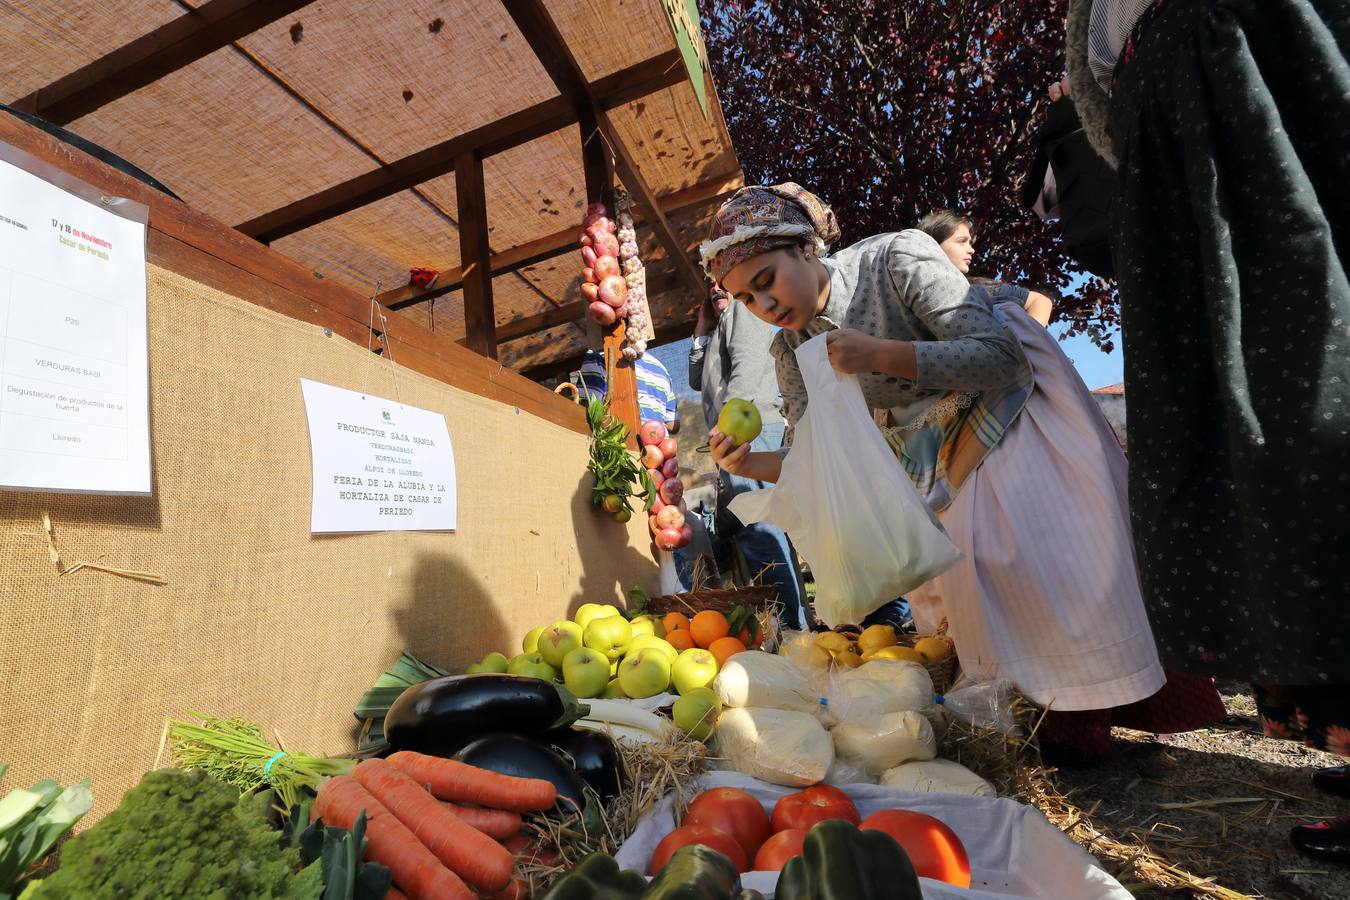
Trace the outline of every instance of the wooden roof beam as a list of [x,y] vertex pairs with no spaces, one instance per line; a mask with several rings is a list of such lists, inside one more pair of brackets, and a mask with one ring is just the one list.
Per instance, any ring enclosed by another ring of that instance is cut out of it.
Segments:
[[14,102],[15,108],[34,114],[57,125],[66,125],[218,50],[308,5],[311,0],[211,0],[195,10],[185,14]]
[[[577,238],[581,229],[579,224],[494,254],[490,257],[490,267],[493,276],[506,274],[578,249]],[[731,175],[714,178],[696,185],[659,197],[659,204],[663,214],[672,215],[691,208],[719,201],[729,196],[742,184],[739,172]],[[376,299],[390,310],[398,310],[454,292],[462,287],[462,267],[454,266],[442,270],[434,286],[425,289],[410,285],[381,293]],[[640,212],[634,219],[639,224],[645,224],[647,220]]]
[[[576,109],[561,95],[512,114],[237,225],[236,229],[265,244],[454,171],[456,157],[468,153],[484,158],[550,134],[578,121]],[[606,77],[588,87],[600,98],[603,108],[610,109],[682,82],[685,77],[679,51],[670,51]]]
[[[560,377],[568,373],[579,370],[586,354],[582,352],[521,369],[520,374],[533,381],[539,381],[547,378]],[[651,346],[658,346],[686,338],[693,334],[696,322],[692,318],[688,321],[672,323],[656,329],[656,338]]]
[[634,163],[632,154],[622,142],[609,119],[601,99],[592,90],[574,54],[549,14],[542,0],[501,0],[507,11],[562,95],[573,102],[583,120],[593,114],[597,127],[597,136],[585,136],[586,141],[603,140],[606,146],[602,149],[612,155],[615,169],[627,188],[647,210],[648,223],[669,255],[677,273],[692,293],[698,295],[707,290],[705,280],[690,260],[687,248],[683,247],[664,215],[655,195]]

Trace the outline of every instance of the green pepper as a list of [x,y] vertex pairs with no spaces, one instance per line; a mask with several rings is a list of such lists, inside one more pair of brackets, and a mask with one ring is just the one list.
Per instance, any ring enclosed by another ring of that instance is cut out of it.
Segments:
[[774,895],[776,900],[921,900],[922,895],[917,876],[907,854],[895,840],[883,832],[871,830],[862,831],[847,821],[835,819],[822,822],[813,827],[805,838],[802,855],[790,859],[782,870]]
[[727,856],[704,845],[691,844],[678,849],[650,885],[642,900],[731,900],[741,889],[739,874],[735,866]]
[[613,857],[604,853],[596,852],[589,855],[551,887],[543,900],[641,900],[647,887],[647,881],[641,874],[630,870],[621,870]]

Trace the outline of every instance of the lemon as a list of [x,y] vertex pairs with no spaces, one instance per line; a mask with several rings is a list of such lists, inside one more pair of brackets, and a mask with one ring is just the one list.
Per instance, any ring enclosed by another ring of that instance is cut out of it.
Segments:
[[832,657],[830,653],[820,646],[813,646],[807,655],[806,662],[810,666],[822,668],[828,667],[832,661]]
[[928,663],[936,663],[941,661],[951,654],[952,648],[949,642],[939,637],[926,637],[916,641],[915,648],[924,658]]
[[831,653],[837,653],[848,649],[850,645],[849,639],[843,635],[835,632],[822,632],[815,638],[815,646],[823,649]]
[[925,657],[920,653],[912,648],[900,646],[889,646],[875,650],[863,655],[863,661],[869,661],[876,659],[883,659],[913,662],[922,665],[926,662]]
[[859,649],[864,653],[890,646],[897,645],[897,636],[895,630],[892,626],[884,624],[876,624],[869,627],[862,632],[858,639]]
[[834,654],[834,662],[841,667],[856,668],[863,664],[863,659],[858,653],[851,649]]

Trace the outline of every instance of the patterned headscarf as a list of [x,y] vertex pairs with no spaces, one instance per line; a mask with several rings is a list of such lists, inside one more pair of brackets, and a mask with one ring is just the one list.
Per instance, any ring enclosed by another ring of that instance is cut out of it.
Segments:
[[706,272],[718,283],[736,265],[757,255],[784,247],[812,242],[821,253],[841,236],[833,211],[816,196],[794,182],[771,186],[748,186],[740,189],[718,209],[711,222],[708,238],[700,247],[702,264]]

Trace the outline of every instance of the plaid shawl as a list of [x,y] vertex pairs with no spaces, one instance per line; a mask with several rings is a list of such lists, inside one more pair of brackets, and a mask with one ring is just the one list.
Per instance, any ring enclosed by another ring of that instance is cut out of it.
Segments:
[[[886,438],[921,495],[933,510],[940,511],[950,505],[962,485],[1021,413],[1034,388],[1035,381],[1032,366],[1028,362],[1018,380],[1001,388],[982,392],[966,407],[912,429],[902,427],[885,429]],[[994,313],[1007,325],[1007,315],[995,304]]]

